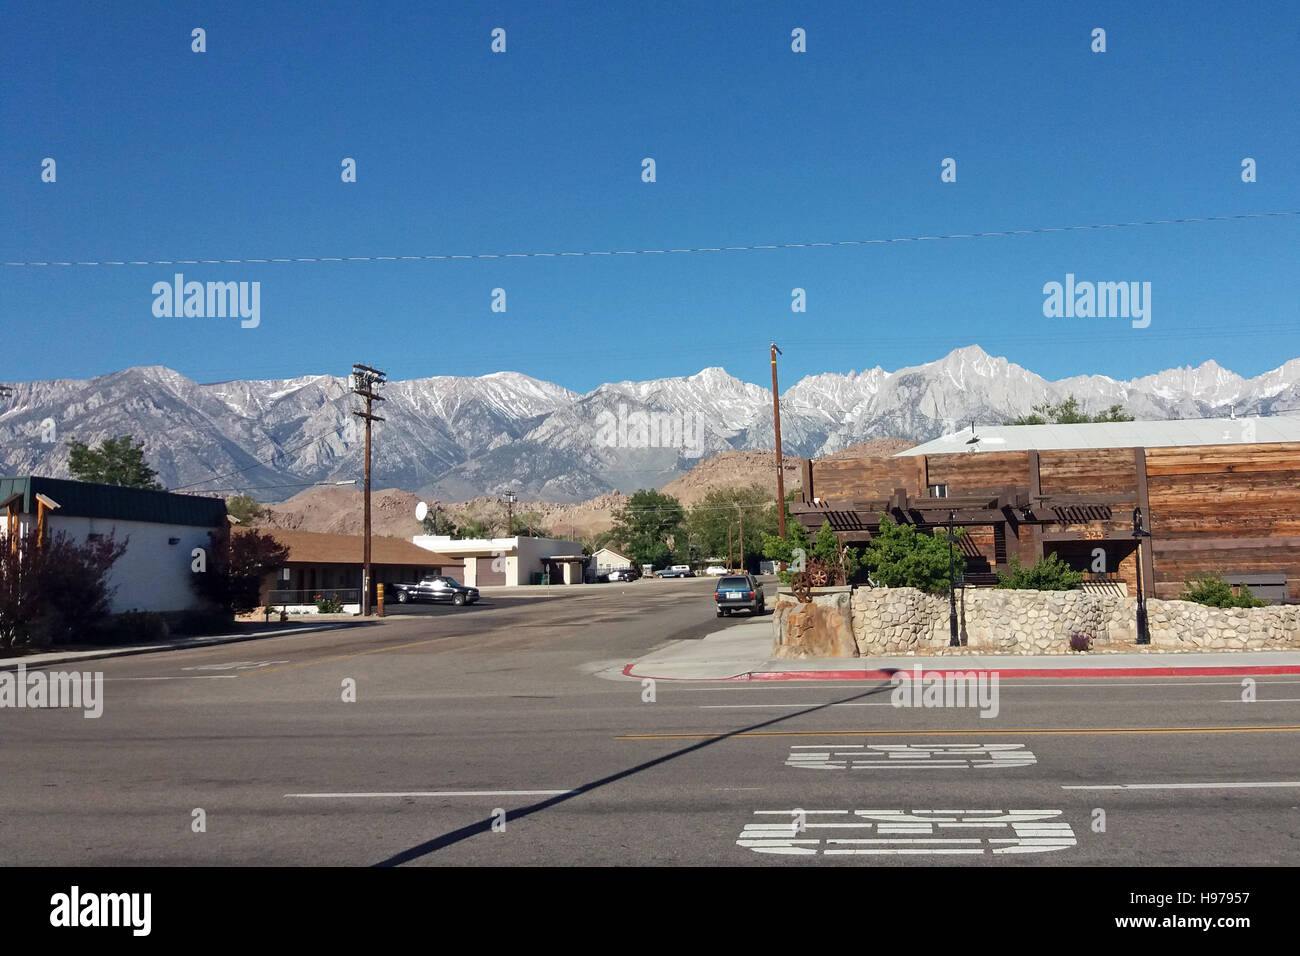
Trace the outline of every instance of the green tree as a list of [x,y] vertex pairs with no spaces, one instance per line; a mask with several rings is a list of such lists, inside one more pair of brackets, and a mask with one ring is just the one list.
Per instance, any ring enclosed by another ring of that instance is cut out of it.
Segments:
[[746,554],[761,553],[764,535],[773,534],[777,528],[776,506],[770,493],[757,484],[741,489],[717,489],[709,492],[688,511],[686,521],[689,544],[696,547],[700,558],[705,559],[727,556],[730,529],[731,552],[742,563],[740,531],[743,515],[744,547]]
[[659,569],[670,563],[675,545],[682,545],[685,541],[685,512],[676,498],[654,490],[641,489],[631,495],[625,505],[614,513],[614,525],[611,531],[618,550],[627,555],[637,564],[651,564]]
[[455,537],[459,534],[457,526],[448,513],[440,507],[436,507],[428,512],[422,522],[424,534],[429,535],[443,535]]
[[527,511],[516,515],[513,522],[516,535],[540,538],[551,537],[550,533],[542,522],[543,517],[540,511]]
[[227,513],[237,519],[241,524],[248,525],[266,513],[266,509],[251,496],[244,494],[239,494],[226,498]]
[[92,448],[75,439],[69,440],[69,469],[75,480],[146,489],[161,490],[162,486],[156,479],[158,474],[144,461],[143,444],[132,445],[132,436],[125,435],[115,439],[104,439],[98,448]]
[[1269,604],[1266,600],[1255,598],[1249,588],[1243,585],[1239,588],[1239,592],[1234,594],[1232,587],[1221,575],[1206,573],[1186,583],[1186,589],[1179,599],[1219,608],[1238,608],[1260,607]]
[[1065,399],[1056,403],[1046,400],[1034,406],[1030,415],[1020,417],[1004,424],[1011,425],[1061,424],[1133,421],[1133,416],[1125,412],[1123,406],[1115,403],[1094,417],[1084,411],[1078,399],[1072,394]]
[[[862,562],[875,582],[887,587],[911,587],[935,593],[947,590],[949,582],[950,552],[946,535],[940,537],[930,532],[919,532],[913,525],[901,525],[882,513],[878,532],[867,545],[862,556]],[[959,546],[953,548],[952,571],[954,577],[964,572],[966,562]]]
[[1058,554],[1052,553],[1040,559],[1032,566],[1028,568],[1022,567],[1018,556],[1012,555],[1009,562],[1009,573],[999,573],[998,589],[1019,589],[1057,591],[1071,590],[1077,587],[1084,578],[1084,573],[1071,570]]

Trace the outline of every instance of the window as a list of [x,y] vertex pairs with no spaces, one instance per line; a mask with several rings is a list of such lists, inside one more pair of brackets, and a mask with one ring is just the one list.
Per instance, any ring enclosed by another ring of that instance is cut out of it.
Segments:
[[929,498],[948,498],[948,488],[947,484],[936,484],[928,486]]

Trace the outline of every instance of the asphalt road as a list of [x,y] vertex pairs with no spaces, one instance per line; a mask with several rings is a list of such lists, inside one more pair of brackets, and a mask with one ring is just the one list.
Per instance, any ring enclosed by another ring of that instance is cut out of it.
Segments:
[[321,633],[97,661],[79,665],[105,674],[104,713],[96,720],[71,710],[0,709],[0,864],[79,865],[449,864],[1006,865],[1300,865],[1300,677],[1260,678],[1256,703],[1241,702],[1241,683],[1229,677],[1003,681],[995,719],[971,708],[893,707],[887,683],[660,682],[651,689],[621,676],[622,666],[670,640],[694,637],[749,619],[718,621],[709,598],[711,580],[617,583],[555,599],[493,595],[474,608],[420,607],[378,623]]

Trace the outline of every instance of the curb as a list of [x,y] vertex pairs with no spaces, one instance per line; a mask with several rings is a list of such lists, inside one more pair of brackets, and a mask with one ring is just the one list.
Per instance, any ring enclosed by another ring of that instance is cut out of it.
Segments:
[[[1300,674],[1300,665],[1256,665],[1245,664],[1238,666],[1162,666],[1115,668],[1012,668],[1004,671],[986,668],[922,668],[921,674],[941,676],[976,674],[981,675],[996,674],[999,679],[1038,678],[1093,678],[1245,676],[1261,675]],[[876,681],[889,680],[897,673],[913,673],[911,668],[875,670],[761,671],[751,671],[730,677],[716,678],[685,678],[665,677],[659,678],[632,673],[637,661],[623,667],[623,675],[630,678],[679,682],[694,681],[805,681],[828,680],[842,681],[863,680]]]
[[32,665],[37,668],[90,660],[97,660],[238,643],[275,637],[283,637],[357,626],[346,621],[333,624],[315,626],[279,634],[262,633],[232,636],[219,636],[211,638],[201,638],[171,644],[121,647],[96,651],[73,652],[66,656],[52,659],[39,655],[0,658],[0,670]]
[[[1001,679],[1032,678],[1108,678],[1194,676],[1214,676],[1300,674],[1300,665],[1244,665],[1238,666],[1172,666],[1088,668],[1011,668],[1004,670],[985,668],[974,669],[948,668],[921,669],[921,674],[941,676],[975,673],[984,675],[995,674]],[[739,679],[756,680],[887,680],[897,673],[913,673],[911,667],[884,670],[856,671],[792,671],[752,672]]]

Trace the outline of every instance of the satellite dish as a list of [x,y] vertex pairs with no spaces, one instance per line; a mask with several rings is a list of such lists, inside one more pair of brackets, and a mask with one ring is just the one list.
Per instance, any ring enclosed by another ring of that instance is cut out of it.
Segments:
[[424,521],[428,513],[428,507],[425,501],[420,501],[417,505],[415,511],[416,521]]

